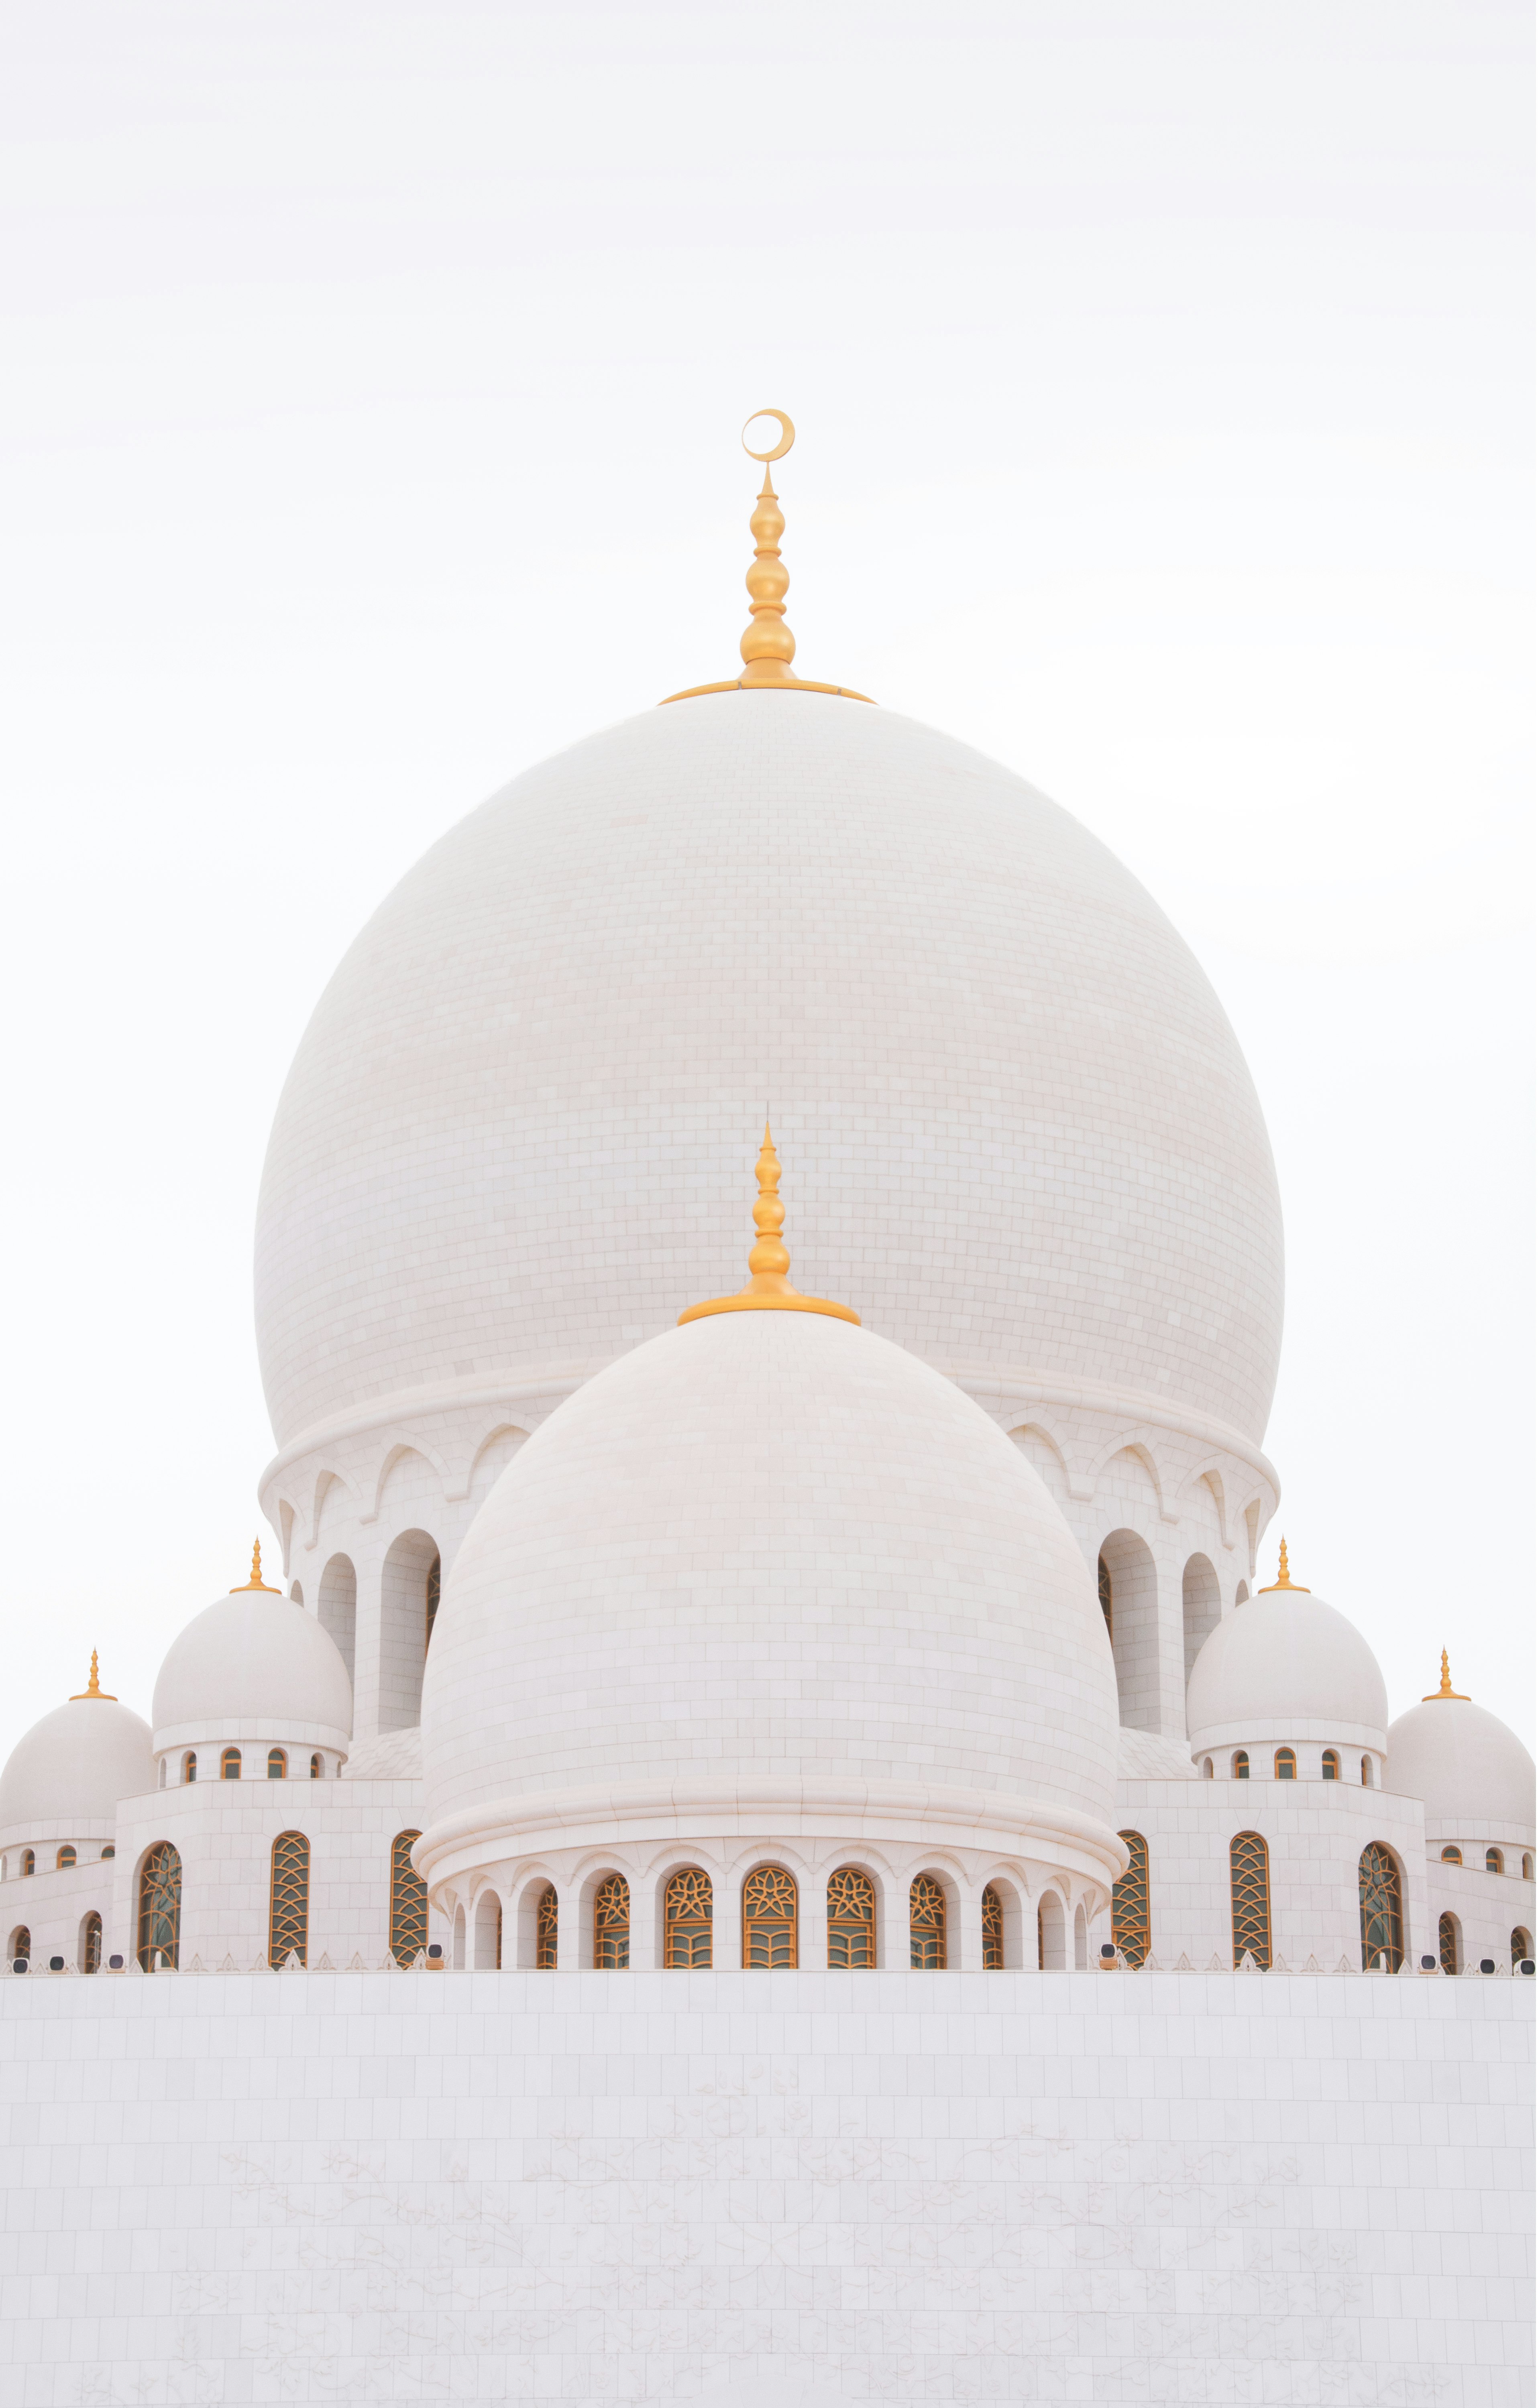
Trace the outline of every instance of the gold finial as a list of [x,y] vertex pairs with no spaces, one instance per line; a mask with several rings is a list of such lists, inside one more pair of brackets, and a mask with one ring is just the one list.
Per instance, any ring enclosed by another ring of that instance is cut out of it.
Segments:
[[96,1698],[113,1702],[118,1701],[114,1696],[102,1690],[99,1685],[97,1651],[93,1649],[91,1658],[87,1689],[83,1692],[75,1694],[68,1701],[75,1702],[89,1698]]
[[859,1315],[846,1305],[800,1294],[788,1282],[789,1254],[781,1236],[785,1211],[778,1193],[781,1168],[767,1119],[757,1167],[758,1191],[753,1215],[757,1236],[749,1254],[750,1282],[735,1295],[694,1304],[679,1316],[680,1324],[731,1312],[754,1310],[783,1310],[812,1312],[859,1324]]
[[261,1546],[258,1539],[253,1544],[251,1576],[248,1582],[232,1588],[231,1594],[244,1593],[250,1589],[271,1594],[281,1594],[263,1581],[261,1570]]
[[1260,1590],[1258,1594],[1269,1594],[1280,1590],[1295,1591],[1303,1594],[1312,1593],[1302,1584],[1293,1583],[1289,1575],[1286,1544],[1285,1538],[1280,1541],[1278,1578],[1276,1582]]
[[[755,540],[755,557],[746,576],[752,616],[739,646],[745,668],[738,679],[688,689],[665,698],[668,702],[715,693],[768,687],[830,694],[869,702],[870,698],[840,686],[801,680],[792,674],[790,665],[796,655],[796,639],[785,623],[784,599],[790,580],[779,549],[785,523],[769,472],[769,464],[783,457],[793,446],[796,429],[787,413],[770,408],[754,413],[742,427],[743,449],[765,466],[765,478],[749,525]],[[765,418],[778,422],[780,437],[769,450],[755,450],[745,441],[749,426]]]
[[1438,1691],[1431,1693],[1421,1700],[1427,1702],[1446,1699],[1467,1702],[1472,1700],[1462,1693],[1458,1693],[1452,1688],[1447,1650],[1443,1649],[1441,1660],[1441,1682]]

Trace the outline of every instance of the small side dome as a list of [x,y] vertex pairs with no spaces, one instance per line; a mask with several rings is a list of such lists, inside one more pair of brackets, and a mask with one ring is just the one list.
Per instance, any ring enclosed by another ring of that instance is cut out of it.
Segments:
[[1387,1742],[1387,1704],[1383,1674],[1367,1641],[1344,1615],[1327,1601],[1289,1581],[1284,1546],[1280,1580],[1226,1615],[1207,1638],[1192,1669],[1187,1692],[1187,1724],[1192,1750],[1237,1744],[1324,1741],[1383,1753]]
[[1429,1838],[1504,1838],[1532,1842],[1535,1827],[1535,1768],[1533,1758],[1516,1736],[1491,1713],[1453,1690],[1445,1654],[1441,1689],[1396,1719],[1388,1732],[1388,1778],[1391,1788],[1422,1800]]
[[121,1799],[148,1793],[154,1785],[151,1727],[133,1711],[99,1688],[94,1653],[88,1689],[42,1718],[18,1742],[0,1774],[0,1841],[20,1840],[65,1827],[61,1835],[90,1835],[90,1826],[112,1827]]
[[152,1701],[153,1744],[157,1751],[197,1740],[285,1739],[343,1746],[351,1733],[352,1704],[348,1670],[333,1639],[306,1609],[261,1582],[259,1547],[251,1582],[209,1604],[176,1639],[160,1667]]

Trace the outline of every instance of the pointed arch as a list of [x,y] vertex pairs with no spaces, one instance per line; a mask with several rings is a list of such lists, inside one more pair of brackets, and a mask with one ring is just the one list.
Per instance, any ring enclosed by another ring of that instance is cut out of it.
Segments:
[[530,1435],[526,1430],[514,1425],[502,1423],[489,1431],[477,1446],[468,1469],[464,1492],[467,1497],[479,1490],[487,1494]]
[[439,1498],[447,1498],[451,1484],[447,1469],[437,1450],[414,1436],[411,1440],[398,1440],[388,1447],[379,1464],[372,1484],[372,1503],[370,1509],[359,1517],[366,1522],[377,1521],[382,1510],[387,1485],[408,1458],[416,1457],[436,1478]]
[[1009,1433],[1011,1440],[1042,1478],[1049,1490],[1059,1503],[1071,1495],[1071,1482],[1065,1452],[1056,1436],[1041,1422],[1033,1420],[1014,1426]]
[[1147,1478],[1152,1486],[1157,1512],[1161,1520],[1173,1520],[1179,1517],[1167,1502],[1167,1484],[1155,1455],[1148,1444],[1141,1439],[1128,1440],[1123,1437],[1110,1440],[1096,1460],[1090,1475],[1091,1493],[1096,1496],[1107,1474],[1122,1456],[1129,1457]]

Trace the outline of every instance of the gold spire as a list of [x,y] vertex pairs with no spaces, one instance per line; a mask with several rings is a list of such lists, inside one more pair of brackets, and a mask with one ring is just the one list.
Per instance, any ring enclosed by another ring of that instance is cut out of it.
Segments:
[[1472,1700],[1462,1693],[1458,1693],[1452,1688],[1447,1650],[1443,1649],[1441,1660],[1441,1683],[1438,1690],[1422,1698],[1424,1703],[1443,1698],[1467,1702]]
[[[795,427],[787,413],[774,408],[754,412],[742,429],[743,448],[750,457],[765,465],[765,477],[749,525],[755,540],[755,559],[746,575],[752,616],[739,646],[745,668],[738,679],[688,689],[665,698],[668,702],[713,693],[765,687],[831,694],[869,702],[870,698],[840,686],[797,679],[789,666],[796,654],[796,639],[785,623],[784,599],[790,580],[778,546],[785,524],[769,472],[769,464],[786,455],[795,440]],[[746,443],[747,429],[760,417],[779,422],[780,439],[768,451],[755,451]]]
[[271,1594],[281,1594],[262,1580],[260,1541],[257,1540],[253,1544],[251,1576],[248,1582],[232,1588],[231,1594],[244,1593],[250,1589]]
[[757,1236],[749,1254],[750,1280],[737,1294],[695,1304],[678,1316],[681,1324],[726,1312],[754,1310],[783,1310],[812,1312],[838,1318],[858,1325],[859,1315],[846,1305],[800,1294],[788,1282],[789,1254],[781,1236],[785,1211],[779,1196],[780,1165],[767,1121],[757,1165],[758,1193],[753,1215]]
[[1279,1590],[1294,1591],[1303,1594],[1312,1593],[1302,1584],[1293,1583],[1289,1575],[1286,1544],[1285,1538],[1280,1541],[1278,1578],[1275,1582],[1258,1593],[1270,1594]]
[[92,1651],[87,1689],[83,1692],[75,1694],[68,1701],[75,1702],[89,1698],[96,1698],[113,1702],[118,1701],[114,1696],[102,1690],[99,1685],[97,1651]]

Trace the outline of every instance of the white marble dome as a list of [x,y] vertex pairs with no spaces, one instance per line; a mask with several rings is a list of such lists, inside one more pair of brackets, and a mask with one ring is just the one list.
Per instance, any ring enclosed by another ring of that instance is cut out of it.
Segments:
[[[964,744],[885,710],[820,695],[735,692],[651,710],[526,772],[440,839],[381,906],[329,982],[302,1040],[276,1115],[261,1193],[256,1254],[257,1327],[268,1402],[280,1446],[321,1437],[366,1411],[590,1374],[739,1269],[746,1151],[768,1109],[795,1189],[802,1284],[850,1300],[868,1326],[956,1377],[1036,1373],[1201,1414],[1258,1442],[1272,1401],[1282,1321],[1282,1236],[1274,1169],[1257,1096],[1229,1020],[1192,953],[1141,883],[1068,812]],[[901,1194],[896,1226],[871,1210],[878,1189]]]
[[642,1836],[649,1829],[819,1828],[845,1835],[884,1824],[956,1843],[985,1824],[1053,1832],[1119,1872],[1113,1826],[1118,1723],[1114,1666],[1091,1576],[1069,1527],[1036,1472],[974,1402],[912,1355],[850,1324],[805,1312],[732,1312],[676,1329],[623,1357],[568,1398],[505,1469],[473,1525],[447,1581],[424,1677],[423,1730],[427,1833],[417,1858],[441,1864],[462,1841],[510,1850],[512,1832]]
[[120,1799],[147,1794],[154,1785],[150,1726],[115,1698],[80,1696],[45,1715],[19,1740],[0,1773],[0,1842],[12,1842],[34,1837],[69,1837],[75,1831],[110,1837]]
[[1534,1840],[1535,1769],[1533,1758],[1514,1732],[1489,1712],[1468,1698],[1435,1697],[1400,1715],[1388,1729],[1388,1784],[1394,1790],[1421,1799],[1430,1838]]
[[1387,1704],[1383,1674],[1369,1644],[1347,1618],[1322,1598],[1293,1585],[1263,1591],[1219,1620],[1198,1654],[1187,1685],[1187,1727],[1193,1750],[1234,1745],[1335,1742],[1381,1754],[1387,1745]]
[[217,1599],[195,1617],[174,1641],[159,1670],[152,1700],[153,1746],[157,1752],[204,1742],[281,1741],[339,1750],[346,1748],[352,1723],[352,1692],[346,1666],[334,1640],[304,1607],[269,1589],[243,1587]]

